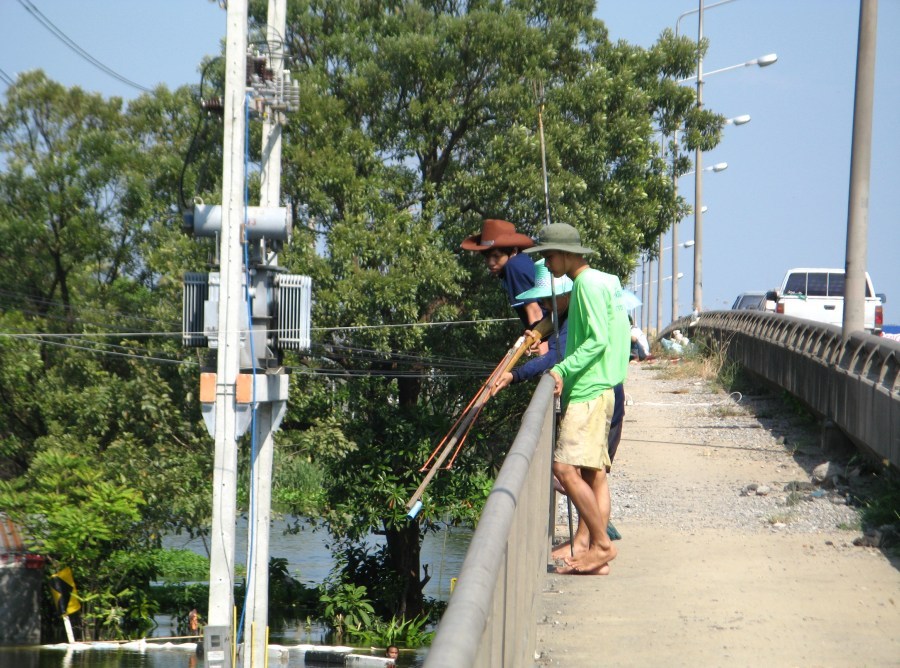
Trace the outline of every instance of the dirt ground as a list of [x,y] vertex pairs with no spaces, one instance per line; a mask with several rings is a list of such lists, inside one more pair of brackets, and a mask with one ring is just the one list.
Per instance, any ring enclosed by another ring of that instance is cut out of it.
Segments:
[[[852,545],[862,532],[845,518],[853,509],[832,507],[821,498],[786,508],[783,487],[788,480],[809,480],[812,464],[823,459],[787,425],[755,418],[742,410],[730,408],[725,393],[713,394],[708,384],[689,379],[660,381],[658,372],[646,365],[632,369],[626,389],[629,399],[624,434],[610,482],[613,499],[613,522],[622,535],[609,577],[547,575],[539,607],[536,666],[787,666],[900,666],[900,563],[895,552]],[[740,491],[752,481],[772,488],[766,499],[749,498]],[[566,535],[566,526],[558,526],[556,535]]]

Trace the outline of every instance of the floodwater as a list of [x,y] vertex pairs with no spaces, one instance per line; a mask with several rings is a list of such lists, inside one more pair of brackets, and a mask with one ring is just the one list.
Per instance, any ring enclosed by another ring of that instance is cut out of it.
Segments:
[[[104,649],[51,649],[46,647],[32,648],[10,648],[0,647],[0,668],[207,668],[204,659],[196,656],[192,645],[179,648],[156,648],[143,651],[110,648]],[[304,663],[300,653],[293,653],[287,663],[270,658],[269,665],[281,668],[325,668],[339,664]],[[398,667],[417,667],[422,666],[427,649],[416,651],[402,651],[397,663]],[[382,653],[361,649],[354,650],[354,654],[369,654],[383,657]]]
[[[314,530],[300,518],[287,517],[272,520],[270,532],[270,557],[287,559],[289,574],[307,586],[315,586],[325,580],[333,566],[329,549],[330,535],[323,529]],[[428,565],[432,578],[426,585],[424,591],[426,597],[445,601],[449,594],[450,579],[458,575],[472,532],[469,528],[453,527],[426,536],[422,544],[421,562]],[[170,536],[164,539],[164,546],[173,549],[186,549],[207,556],[206,548],[201,539],[190,540],[185,536]],[[245,566],[247,559],[247,523],[245,517],[239,517],[235,535],[236,548],[235,561]],[[374,546],[384,544],[384,537],[372,535],[368,538],[367,545]],[[286,530],[296,524],[302,529],[296,534],[285,534]]]
[[[0,647],[0,668],[205,668],[205,661],[195,655],[192,644],[179,647],[155,648],[146,651],[128,650],[110,646],[103,649],[86,649],[72,650],[59,647]],[[315,586],[327,578],[333,565],[329,547],[330,540],[327,531],[313,529],[307,525],[297,534],[286,534],[285,530],[296,523],[296,518],[273,519],[270,535],[270,556],[286,559],[289,574],[308,586]],[[471,529],[448,528],[426,536],[423,542],[421,562],[428,565],[432,577],[425,587],[425,596],[445,601],[449,596],[451,579],[457,577],[471,537]],[[315,625],[308,627],[304,620],[298,620],[296,626],[270,633],[270,644],[286,646],[301,644],[324,644],[325,628]],[[188,549],[207,556],[203,540],[190,540],[185,536],[169,536],[164,540],[165,548]],[[246,564],[246,518],[240,518],[236,530],[236,563]],[[427,649],[417,651],[403,651],[397,666],[421,666]],[[166,616],[157,618],[159,625],[152,635],[160,638],[174,636],[175,632]],[[305,665],[299,656],[292,656],[290,662],[270,661],[270,665],[286,668],[299,668]],[[371,536],[367,542],[372,546],[384,543],[382,536]],[[353,653],[381,655],[379,650],[360,648]]]

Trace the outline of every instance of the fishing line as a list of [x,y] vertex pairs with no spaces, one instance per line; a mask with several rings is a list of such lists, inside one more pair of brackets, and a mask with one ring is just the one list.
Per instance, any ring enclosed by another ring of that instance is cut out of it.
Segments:
[[684,403],[660,402],[643,402],[637,403],[632,399],[628,399],[632,403],[626,405],[639,406],[668,407],[680,408],[681,407],[707,407],[720,406],[733,403],[738,404],[742,401],[742,394],[736,391],[729,394],[727,398],[712,402]]
[[[547,226],[551,226],[551,220],[549,196],[549,182],[546,163],[545,139],[543,125],[544,91],[543,84],[535,82],[534,91],[538,101],[539,138],[540,144],[546,221]],[[557,362],[562,361],[566,351],[560,349],[559,322],[558,305],[556,291],[556,277],[550,272],[552,314]],[[554,452],[556,448],[561,411],[561,398],[555,395],[554,400],[553,422],[551,430],[551,447]],[[574,557],[572,502],[570,496],[566,495],[570,551],[570,555]]]

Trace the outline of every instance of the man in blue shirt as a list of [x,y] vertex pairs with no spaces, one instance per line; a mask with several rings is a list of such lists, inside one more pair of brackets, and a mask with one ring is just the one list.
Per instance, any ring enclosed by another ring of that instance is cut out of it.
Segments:
[[461,249],[481,253],[491,274],[499,278],[508,298],[510,305],[516,312],[525,327],[530,329],[546,315],[536,299],[520,300],[516,296],[534,287],[535,283],[534,262],[528,255],[518,252],[535,244],[530,237],[516,232],[515,227],[512,223],[502,220],[488,219],[484,221],[481,233],[467,238],[461,244]]

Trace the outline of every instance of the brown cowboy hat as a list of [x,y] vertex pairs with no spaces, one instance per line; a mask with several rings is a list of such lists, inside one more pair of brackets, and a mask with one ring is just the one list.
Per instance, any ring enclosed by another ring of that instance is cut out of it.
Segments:
[[494,219],[488,219],[483,222],[481,234],[469,236],[461,243],[461,249],[479,252],[490,250],[494,248],[528,248],[534,245],[533,239],[523,234],[517,233],[513,224],[504,220]]

